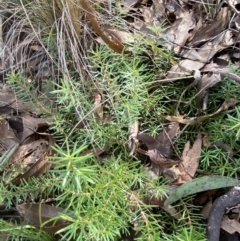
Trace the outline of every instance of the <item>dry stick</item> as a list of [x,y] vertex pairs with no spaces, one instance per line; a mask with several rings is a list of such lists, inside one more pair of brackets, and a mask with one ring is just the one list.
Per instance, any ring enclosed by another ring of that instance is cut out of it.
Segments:
[[194,77],[194,75],[188,75],[190,76],[185,76],[181,77],[181,76],[173,78],[165,79],[156,80],[149,83],[152,84],[158,83],[162,84],[166,83],[170,83],[184,79],[193,79]]
[[179,100],[177,104],[177,106],[175,110],[175,115],[178,115],[178,110],[184,94],[185,94],[187,90],[196,85],[197,85],[198,81],[198,79],[195,79],[191,84],[184,89],[180,96]]
[[234,80],[239,83],[240,83],[240,77],[237,75],[228,71],[218,70],[216,71],[212,71],[213,73],[222,75],[222,76],[233,79]]
[[231,0],[227,0],[227,2],[234,12],[235,13],[239,16],[240,16],[240,13],[235,7],[232,3]]
[[112,50],[118,53],[131,53],[128,51],[124,50],[124,46],[120,40],[115,36],[110,34],[111,38],[104,33],[108,31],[106,29],[105,32],[101,29],[100,25],[96,17],[95,11],[93,9],[88,0],[80,0],[80,3],[85,12],[86,12],[87,18],[90,22],[94,30],[102,39]]
[[219,241],[221,224],[222,219],[225,212],[225,209],[231,207],[235,206],[240,203],[240,187],[233,187],[229,192],[222,196],[221,196],[214,201],[208,220],[207,235],[208,241]]

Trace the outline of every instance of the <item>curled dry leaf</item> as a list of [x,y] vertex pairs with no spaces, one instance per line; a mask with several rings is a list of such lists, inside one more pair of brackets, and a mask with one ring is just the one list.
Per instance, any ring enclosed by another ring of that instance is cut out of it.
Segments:
[[208,89],[214,86],[222,80],[220,74],[204,74],[201,79],[198,83],[198,91],[196,97],[197,104],[200,108],[200,105],[201,101],[207,92]]
[[64,218],[59,217],[64,211],[62,208],[56,207],[41,203],[37,204],[23,203],[25,204],[18,205],[16,208],[19,214],[24,220],[24,222],[30,225],[43,230],[50,233],[55,233],[61,229],[71,224],[72,223],[68,221],[63,219]]
[[96,92],[94,95],[95,98],[94,103],[94,111],[98,116],[101,120],[103,117],[103,111],[102,98],[101,94],[100,94]]
[[172,146],[172,141],[171,141],[175,136],[179,127],[179,123],[174,123],[167,128],[167,129],[162,131],[156,138],[156,139],[150,136],[146,135],[139,134],[137,135],[137,139],[141,141],[147,146],[148,150],[147,152],[138,149],[137,151],[146,155],[149,156],[152,161],[158,165],[163,167],[167,167],[175,165],[179,162],[177,161],[171,160]]
[[99,22],[97,19],[96,14],[94,10],[91,5],[91,4],[89,0],[81,0],[79,1],[81,6],[86,13],[88,19],[92,26],[94,30],[102,39],[114,52],[122,53],[126,53],[126,54],[130,53],[129,51],[125,50],[124,51],[124,46],[122,42],[115,36],[113,35],[105,29],[105,32],[101,27]]
[[188,124],[193,125],[198,124],[220,113],[235,105],[240,102],[240,101],[233,98],[232,98],[225,100],[219,109],[215,112],[211,114],[209,114],[202,116],[198,117],[194,117],[176,116],[166,116],[165,118],[170,121],[175,122],[181,123],[184,124]]
[[139,129],[139,122],[136,120],[130,127],[130,133],[128,139],[128,146],[130,150],[130,154],[128,155],[132,156],[136,151],[138,144],[137,136]]

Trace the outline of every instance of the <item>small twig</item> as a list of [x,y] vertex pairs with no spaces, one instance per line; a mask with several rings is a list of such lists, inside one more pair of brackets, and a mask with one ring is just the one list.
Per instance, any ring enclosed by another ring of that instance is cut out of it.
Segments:
[[175,110],[175,115],[178,115],[178,111],[180,104],[182,101],[183,96],[186,92],[188,90],[192,87],[194,87],[196,84],[197,86],[197,84],[199,80],[197,79],[195,80],[189,85],[185,88],[181,94]]
[[225,71],[221,70],[216,70],[212,71],[213,73],[222,75],[222,76],[233,79],[234,80],[239,83],[240,83],[240,77],[237,75],[226,70]]
[[231,7],[235,14],[238,14],[236,15],[240,16],[240,13],[231,2],[231,0],[227,0],[228,5]]
[[[180,77],[165,79],[157,80],[150,82],[152,84],[157,83],[170,83],[176,81],[178,81],[184,79],[193,79],[194,77],[193,75],[189,75],[189,76]],[[149,82],[147,83],[148,85],[149,83]]]

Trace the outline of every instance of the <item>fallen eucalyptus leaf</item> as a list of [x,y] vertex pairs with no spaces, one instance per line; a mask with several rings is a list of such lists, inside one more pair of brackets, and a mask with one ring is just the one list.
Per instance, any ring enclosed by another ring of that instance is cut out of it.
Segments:
[[165,118],[170,121],[174,122],[178,122],[178,123],[194,125],[194,124],[198,124],[218,114],[237,104],[238,102],[239,104],[239,100],[237,100],[233,98],[228,98],[230,99],[226,99],[221,106],[217,111],[211,114],[203,115],[205,116],[193,117],[189,117],[185,118],[184,116],[166,116]]
[[26,223],[30,224],[30,225],[43,230],[50,233],[55,233],[61,229],[71,224],[72,223],[60,217],[61,214],[64,213],[64,209],[57,207],[52,206],[42,203],[32,204],[28,203],[24,203],[22,204],[17,206],[16,208],[19,214],[24,220]]
[[184,184],[178,188],[177,188],[175,192],[170,195],[168,199],[164,202],[164,206],[170,205],[171,204],[175,202],[184,197],[197,193],[208,190],[222,188],[234,186],[238,186],[240,185],[240,181],[236,179],[228,177],[215,175],[213,176],[206,176],[198,178],[195,179]]

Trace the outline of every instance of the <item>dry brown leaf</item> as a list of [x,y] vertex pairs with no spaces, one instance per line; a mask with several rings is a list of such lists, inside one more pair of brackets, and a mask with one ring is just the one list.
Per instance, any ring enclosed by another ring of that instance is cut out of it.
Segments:
[[80,0],[80,4],[83,9],[86,13],[86,15],[94,30],[103,40],[114,52],[123,53],[129,54],[130,52],[124,49],[125,48],[123,44],[117,37],[113,35],[109,32],[109,34],[107,30],[103,31],[99,22],[96,16],[94,9],[93,9],[89,0]]
[[128,139],[128,146],[130,150],[130,154],[128,155],[132,156],[136,151],[138,144],[137,135],[139,131],[139,122],[136,120],[130,127],[130,133]]
[[147,152],[139,149],[137,151],[146,155],[150,157],[151,160],[155,163],[160,166],[167,167],[172,166],[177,164],[178,162],[171,160],[172,147],[172,143],[171,141],[175,136],[179,127],[179,123],[173,123],[172,125],[167,128],[167,129],[162,131],[156,138],[151,137],[151,136],[139,134],[137,135],[137,139],[141,141],[147,146],[148,150]]
[[[18,205],[16,208],[19,214],[24,220],[25,223],[50,233],[55,233],[61,229],[71,224],[72,223],[62,218],[56,218],[65,211],[61,208],[52,206],[42,203],[37,204],[23,203],[25,204]],[[55,219],[51,221],[54,217]]]
[[236,232],[240,233],[240,225],[238,221],[234,219],[229,219],[227,215],[224,215],[222,220],[221,227],[222,229],[231,234],[235,233]]
[[154,9],[152,8],[147,7],[143,6],[142,10],[142,14],[144,21],[147,25],[151,25],[153,22],[155,18]]
[[7,185],[10,182],[15,185],[19,185],[22,179],[27,179],[31,177],[37,177],[44,173],[48,170],[51,165],[48,160],[47,156],[53,154],[50,148],[49,143],[54,144],[54,139],[49,135],[49,142],[43,139],[35,141],[30,144],[23,145],[18,148],[11,159],[8,166],[5,171],[6,173],[4,181]]
[[201,47],[198,52],[201,57],[201,62],[202,62],[206,63],[210,61],[215,54],[224,49],[236,43],[238,39],[239,38],[233,35],[238,33],[228,30],[225,31],[224,31],[211,41],[208,42]]
[[44,153],[48,150],[49,146],[48,141],[41,139],[42,140],[37,140],[30,143],[31,144],[26,144],[19,147],[15,154],[12,158],[10,162],[10,164],[18,163],[21,162],[21,164],[26,165],[31,165],[35,163],[42,155]]
[[198,108],[199,107],[201,106],[201,102],[203,98],[206,94],[208,89],[214,86],[222,80],[220,74],[204,74],[201,79],[198,83],[198,91],[196,95],[196,100]]
[[202,116],[198,117],[194,117],[176,116],[166,116],[165,118],[170,121],[175,122],[181,123],[183,124],[187,124],[191,125],[198,124],[224,111],[240,102],[240,101],[232,98],[225,100],[219,109],[215,112],[211,114],[209,114]]
[[94,103],[94,111],[98,116],[101,120],[103,117],[103,111],[102,98],[101,94],[100,94],[96,92],[94,95],[95,98]]
[[203,21],[202,12],[199,13],[199,18],[197,23],[196,26],[191,33],[191,35],[188,40],[188,41],[191,43],[187,45],[190,46],[191,46],[192,41],[195,36],[202,27],[203,25]]
[[185,145],[184,152],[183,150],[182,157],[182,162],[179,163],[179,165],[176,165],[164,171],[163,175],[172,180],[176,180],[178,184],[181,184],[191,180],[194,177],[199,164],[198,160],[200,156],[201,152],[202,141],[202,137],[200,133],[199,133],[196,140],[195,141],[192,148],[190,148],[190,142],[188,141]]
[[238,41],[239,37],[238,37],[236,32],[228,30],[226,30],[224,31],[211,41],[208,42],[201,47],[197,52],[197,54],[190,53],[196,50],[185,51],[184,56],[187,58],[191,58],[192,55],[195,61],[196,60],[197,60],[203,63],[207,63],[208,62],[212,59],[215,54],[224,49],[234,44]]
[[227,25],[229,20],[228,15],[228,7],[224,7],[222,8],[221,8],[216,18],[209,23],[209,21],[203,25],[201,26],[203,27],[199,28],[192,40],[189,46],[195,47],[202,43],[203,43],[218,35],[222,30],[224,30]]
[[23,141],[27,139],[30,135],[35,134],[40,128],[42,132],[45,129],[47,129],[49,125],[48,124],[46,119],[42,118],[36,118],[32,117],[28,114],[24,114],[22,115],[23,129],[22,137],[21,141]]
[[173,34],[175,37],[173,44],[177,44],[175,45],[174,46],[174,52],[178,54],[181,48],[181,47],[185,46],[185,44],[188,39],[191,35],[189,32],[191,30],[196,26],[196,22],[195,17],[193,12],[189,11],[182,10],[182,13],[180,13],[181,17],[176,20],[172,25],[171,27],[165,34],[170,35],[168,34]]
[[15,145],[20,143],[20,139],[18,139],[14,133],[14,131],[9,127],[8,123],[4,119],[0,119],[0,134],[1,132],[0,139],[0,144],[1,148],[0,151],[0,155],[1,155],[10,148]]
[[189,75],[192,71],[199,70],[206,64],[199,62],[201,61],[195,61],[188,59],[184,59],[186,60],[181,60],[178,64],[171,66],[173,67],[169,70],[166,78],[175,78],[179,77],[180,80],[182,76],[183,77]]
[[11,183],[15,185],[19,185],[20,184],[22,179],[26,180],[31,177],[38,177],[43,174],[51,167],[51,163],[48,161],[47,154],[49,153],[45,152],[38,160],[36,163],[35,163],[25,172],[11,181]]
[[124,0],[124,4],[128,7],[132,7],[138,3],[142,1],[140,0]]
[[202,141],[202,137],[200,133],[199,132],[197,138],[195,141],[191,149],[189,140],[185,145],[184,150],[182,154],[182,161],[179,165],[179,167],[181,171],[181,175],[178,179],[178,183],[184,183],[190,180],[194,177],[199,164],[199,158],[201,153]]
[[217,70],[222,67],[220,66],[216,63],[212,61],[210,63],[205,65],[201,70],[201,72],[212,72],[213,70]]
[[206,203],[208,204],[205,204],[205,205],[202,209],[200,213],[206,220],[209,216],[212,206],[212,200],[211,200]]
[[[103,26],[103,29],[107,29],[107,32],[114,36],[118,39],[123,43],[132,43],[134,42],[134,38],[133,34],[129,33],[130,32],[121,31],[114,29],[111,27],[109,27]],[[102,39],[103,38],[99,37],[95,40],[98,42],[102,44],[106,44],[105,43]]]
[[13,114],[13,112],[25,112],[30,111],[34,112],[34,111],[32,107],[28,105],[23,103],[19,100],[17,98],[13,91],[8,89],[0,89],[0,114]]

